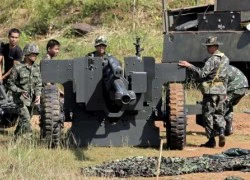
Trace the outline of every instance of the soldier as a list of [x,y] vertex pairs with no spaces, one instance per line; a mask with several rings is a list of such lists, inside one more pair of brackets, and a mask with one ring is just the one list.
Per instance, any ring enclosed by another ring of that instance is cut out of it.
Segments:
[[[7,80],[11,72],[11,68],[12,68],[14,64],[19,64],[22,58],[22,51],[20,47],[18,45],[19,37],[21,32],[18,29],[14,28],[10,30],[8,34],[9,43],[5,44],[3,44],[1,49],[0,52],[0,80],[2,80],[5,85],[7,82]],[[2,67],[3,61],[4,59],[4,74]]]
[[28,133],[30,136],[32,131],[30,121],[32,114],[32,108],[34,104],[40,104],[40,97],[41,93],[42,85],[40,70],[39,65],[35,63],[39,52],[38,46],[34,44],[28,44],[23,48],[24,60],[21,64],[14,65],[11,72],[10,77],[8,80],[8,88],[11,92],[12,90],[14,102],[18,105],[19,109],[19,121],[15,131],[15,136],[17,137],[20,135]]
[[96,37],[95,44],[96,51],[92,52],[87,54],[87,56],[94,57],[99,57],[106,58],[104,57],[110,55],[106,53],[107,41],[106,37],[102,36],[101,36],[97,38]]
[[206,43],[203,43],[207,48],[208,53],[212,55],[211,57],[206,60],[204,67],[200,69],[191,64],[186,61],[180,61],[179,65],[187,68],[197,73],[202,80],[203,92],[203,100],[202,104],[203,118],[205,126],[206,133],[209,140],[205,144],[201,144],[201,147],[207,147],[212,148],[216,146],[215,135],[216,127],[220,128],[219,129],[219,146],[222,147],[225,145],[225,136],[224,132],[226,123],[224,117],[225,110],[224,105],[226,99],[227,83],[228,79],[227,70],[229,64],[229,60],[226,55],[218,50],[220,44],[217,40],[217,37],[211,36],[206,39]]
[[240,70],[233,66],[229,65],[228,70],[228,78],[227,93],[226,108],[225,119],[226,123],[225,134],[227,136],[231,135],[233,132],[232,122],[233,120],[233,106],[234,106],[239,103],[239,102],[244,95],[245,95],[248,88],[249,87],[247,78]]
[[50,60],[57,56],[60,50],[60,45],[59,41],[55,40],[56,39],[52,39],[50,40],[49,40],[46,47],[47,53],[42,59],[43,60]]

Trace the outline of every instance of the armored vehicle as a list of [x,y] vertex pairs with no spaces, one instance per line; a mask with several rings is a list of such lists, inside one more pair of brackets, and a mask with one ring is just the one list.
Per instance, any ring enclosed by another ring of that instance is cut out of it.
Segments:
[[186,143],[186,127],[187,123],[186,116],[190,114],[201,114],[201,105],[186,105],[185,100],[185,93],[182,82],[184,82],[187,76],[186,70],[177,66],[179,59],[186,59],[197,64],[202,64],[207,55],[205,50],[200,44],[208,36],[213,35],[218,37],[225,44],[221,48],[236,66],[247,69],[249,60],[248,56],[250,47],[250,32],[245,28],[250,19],[250,5],[247,0],[218,0],[214,5],[198,6],[189,8],[170,10],[166,9],[166,1],[163,0],[164,18],[164,37],[162,63],[155,63],[154,57],[143,57],[133,56],[124,58],[124,69],[115,57],[109,55],[106,59],[87,57],[77,58],[72,60],[54,61],[42,61],[41,68],[43,82],[62,83],[65,92],[63,105],[61,109],[59,95],[55,85],[47,85],[43,91],[41,109],[41,136],[47,139],[54,147],[59,144],[62,125],[64,121],[72,121],[71,134],[71,140],[79,146],[86,146],[90,144],[97,146],[121,146],[125,145],[138,146],[158,146],[160,142],[159,128],[155,125],[162,121],[166,129],[167,146],[171,149],[183,149]]

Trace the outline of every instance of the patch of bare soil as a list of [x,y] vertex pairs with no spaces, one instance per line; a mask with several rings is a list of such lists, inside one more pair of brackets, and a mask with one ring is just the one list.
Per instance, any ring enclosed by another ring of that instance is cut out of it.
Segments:
[[[186,157],[201,156],[204,154],[215,154],[220,153],[228,149],[233,148],[239,148],[250,149],[250,114],[237,113],[235,116],[233,124],[234,130],[234,134],[226,138],[226,143],[225,147],[221,148],[217,145],[216,148],[202,148],[198,146],[207,141],[205,134],[204,128],[196,124],[195,120],[195,116],[188,117],[187,136],[187,145],[184,150],[180,151],[168,151],[164,150],[161,156],[170,157]],[[170,180],[185,180],[194,179],[201,180],[199,179],[208,180],[223,180],[229,176],[237,176],[245,179],[250,180],[250,173],[246,173],[238,171],[229,171],[231,172],[209,173],[199,173],[175,176],[162,177],[158,178],[161,180],[165,179]],[[32,120],[33,128],[39,129],[39,116],[34,116]],[[71,127],[71,123],[65,123],[65,129]],[[138,179],[152,179],[150,178],[135,178]]]
[[[200,126],[195,124],[195,116],[191,116],[188,118],[187,137],[187,145],[183,151],[164,151],[163,156],[189,157],[196,156],[200,156],[204,154],[213,154],[220,153],[230,148],[241,148],[250,149],[250,114],[237,113],[239,114],[235,114],[233,125],[234,129],[234,134],[226,138],[226,143],[225,147],[221,148],[217,145],[216,148],[210,149],[212,148],[205,148],[197,147],[201,144],[207,141],[205,134],[204,128]],[[159,179],[186,179],[195,179],[212,180],[217,179],[215,180],[220,180],[224,179],[229,176],[238,176],[243,178],[247,180],[248,179],[250,180],[250,173],[245,173],[237,171],[229,171],[231,172],[209,173],[200,173],[184,175],[179,176],[165,177]]]

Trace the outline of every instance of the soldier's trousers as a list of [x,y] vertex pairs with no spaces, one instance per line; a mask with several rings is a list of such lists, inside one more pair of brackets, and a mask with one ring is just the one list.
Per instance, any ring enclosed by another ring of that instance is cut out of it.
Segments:
[[31,133],[32,131],[30,120],[31,118],[31,114],[32,108],[30,106],[26,106],[24,105],[19,107],[19,119],[18,124],[14,133],[15,133],[16,137],[17,136],[27,133]]
[[228,123],[232,122],[233,118],[233,106],[237,105],[241,99],[246,94],[247,88],[239,88],[241,89],[237,89],[233,91],[228,92],[227,97],[226,103],[224,104],[226,104],[225,119],[227,123]]
[[225,128],[226,123],[224,118],[225,112],[225,105],[226,95],[221,95],[205,94],[203,97],[202,107],[202,111],[205,128],[207,137],[210,138],[216,137],[215,136],[215,132],[217,129],[215,128]]

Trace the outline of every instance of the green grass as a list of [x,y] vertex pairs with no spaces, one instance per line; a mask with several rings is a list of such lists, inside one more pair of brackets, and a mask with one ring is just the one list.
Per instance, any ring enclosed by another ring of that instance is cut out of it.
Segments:
[[80,172],[81,167],[93,165],[102,163],[104,161],[109,161],[117,159],[122,159],[131,156],[158,156],[158,149],[147,149],[127,147],[105,147],[107,148],[100,147],[78,148],[67,149],[67,148],[52,150],[47,149],[44,144],[40,144],[38,140],[34,139],[30,141],[18,141],[15,143],[10,140],[10,137],[2,136],[1,134],[0,138],[2,142],[0,145],[1,149],[0,158],[1,163],[0,166],[0,179],[46,179],[90,179],[83,176]]
[[[40,58],[45,52],[45,48],[47,41],[51,38],[56,38],[62,43],[61,52],[57,59],[71,59],[77,57],[83,56],[89,52],[94,50],[93,45],[94,39],[100,35],[107,35],[109,42],[108,51],[122,61],[125,56],[135,55],[135,49],[133,44],[136,36],[142,37],[142,47],[144,47],[143,56],[154,56],[159,63],[162,57],[162,45],[163,41],[162,30],[162,13],[161,0],[137,0],[134,9],[132,0],[101,0],[97,1],[93,0],[59,0],[49,1],[27,0],[18,1],[10,0],[3,0],[0,9],[0,23],[6,32],[13,24],[22,30],[22,34],[19,46],[23,47],[27,42],[34,42],[39,45],[41,52]],[[77,22],[82,22],[91,24],[97,27],[95,31],[82,37],[76,37],[70,34],[71,25]],[[195,0],[176,0],[168,4],[170,8],[182,7],[195,5]],[[206,0],[199,0],[198,4],[204,4]],[[49,32],[50,27],[52,28]]]

